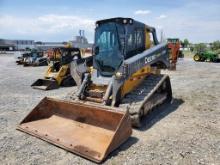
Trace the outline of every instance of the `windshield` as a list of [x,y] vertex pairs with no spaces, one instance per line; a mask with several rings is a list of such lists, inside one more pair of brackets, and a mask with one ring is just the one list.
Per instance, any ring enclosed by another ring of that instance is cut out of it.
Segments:
[[116,24],[114,23],[108,23],[101,25],[96,29],[95,42],[95,46],[98,47],[98,51],[99,50],[95,57],[95,61],[96,65],[103,75],[111,75],[117,70],[120,65],[122,61],[122,56],[119,49],[119,42]]

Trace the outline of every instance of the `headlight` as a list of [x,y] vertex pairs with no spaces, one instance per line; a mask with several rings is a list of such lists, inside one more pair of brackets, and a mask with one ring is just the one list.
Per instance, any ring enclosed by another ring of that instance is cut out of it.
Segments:
[[120,79],[122,77],[122,73],[120,72],[118,72],[115,74],[116,78]]

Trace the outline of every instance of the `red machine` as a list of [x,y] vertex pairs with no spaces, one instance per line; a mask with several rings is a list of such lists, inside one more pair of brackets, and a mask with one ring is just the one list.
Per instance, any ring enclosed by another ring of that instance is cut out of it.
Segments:
[[169,38],[168,40],[167,38],[168,46],[168,47],[170,51],[170,70],[176,70],[176,65],[178,58],[179,57],[183,57],[182,52],[180,50],[181,45],[179,39],[175,38]]

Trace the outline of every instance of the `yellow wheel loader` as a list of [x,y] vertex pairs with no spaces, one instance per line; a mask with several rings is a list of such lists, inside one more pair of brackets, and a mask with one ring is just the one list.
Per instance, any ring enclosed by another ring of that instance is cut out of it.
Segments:
[[129,18],[113,18],[111,19],[101,20],[96,22],[95,37],[92,64],[88,64],[88,60],[73,60],[71,63],[71,73],[78,73],[78,77],[82,82],[77,92],[72,93],[64,100],[57,100],[49,98],[44,98],[19,125],[18,129],[75,153],[86,158],[96,162],[100,162],[104,160],[108,154],[118,147],[129,138],[132,132],[131,126],[141,127],[141,118],[155,107],[165,102],[171,102],[172,98],[172,92],[169,76],[160,74],[160,69],[169,68],[169,54],[167,44],[160,44],[157,39],[155,29],[142,23]]
[[59,47],[61,48],[56,48],[52,49],[52,51],[48,58],[49,60],[49,66],[45,74],[45,75],[44,79],[39,79],[36,81],[31,85],[34,89],[49,90],[59,88],[59,86],[72,86],[76,84],[74,80],[70,74],[70,64],[71,62],[74,58],[79,59],[81,58],[81,53],[80,49],[76,48],[69,48]]

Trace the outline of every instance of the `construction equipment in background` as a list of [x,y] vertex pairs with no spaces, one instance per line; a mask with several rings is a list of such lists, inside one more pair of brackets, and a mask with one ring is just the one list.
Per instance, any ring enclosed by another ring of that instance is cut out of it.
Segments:
[[54,48],[48,53],[49,65],[47,70],[45,74],[45,78],[43,79],[39,79],[31,85],[34,89],[48,90],[55,89],[59,88],[59,86],[71,86],[75,85],[75,81],[74,80],[70,74],[70,65],[71,61],[75,58],[77,59],[81,59],[81,54],[80,49],[76,48],[67,48],[61,47],[59,48]]
[[22,54],[23,55],[17,58],[19,59],[15,62],[19,65],[28,66],[46,66],[48,65],[47,61],[47,57],[44,56],[44,52],[39,50],[33,49],[32,48],[31,52],[29,52]]
[[168,69],[172,70],[176,70],[176,65],[178,58],[183,58],[184,56],[184,55],[180,49],[181,45],[180,40],[177,38],[168,38],[167,41],[168,42],[168,46],[170,54],[170,68]]
[[34,49],[32,50],[31,51],[30,55],[25,58],[24,59],[23,65],[26,66],[46,66],[48,65],[48,61],[46,60],[48,60],[46,56],[44,56],[44,52],[43,51],[39,51],[39,50]]
[[212,62],[219,62],[220,60],[220,55],[212,51],[199,51],[201,52],[197,52],[194,56],[193,59],[195,60],[193,61],[200,62],[205,62],[203,61]]
[[87,60],[80,59],[71,61],[71,72],[81,74],[82,82],[78,92],[72,92],[66,101],[44,98],[19,125],[18,129],[75,153],[96,162],[100,162],[104,160],[108,154],[128,139],[131,134],[131,124],[135,127],[140,127],[142,117],[146,115],[155,107],[165,102],[171,102],[172,98],[172,91],[169,76],[160,74],[160,69],[169,68],[169,56],[168,47],[166,43],[159,44],[156,36],[156,32],[154,28],[129,18],[114,18],[110,19],[102,20],[96,22],[94,51],[92,67],[90,67]]
[[27,53],[24,53],[20,55],[17,57],[16,56],[16,61],[17,65],[23,65],[24,58],[30,54],[26,52]]

